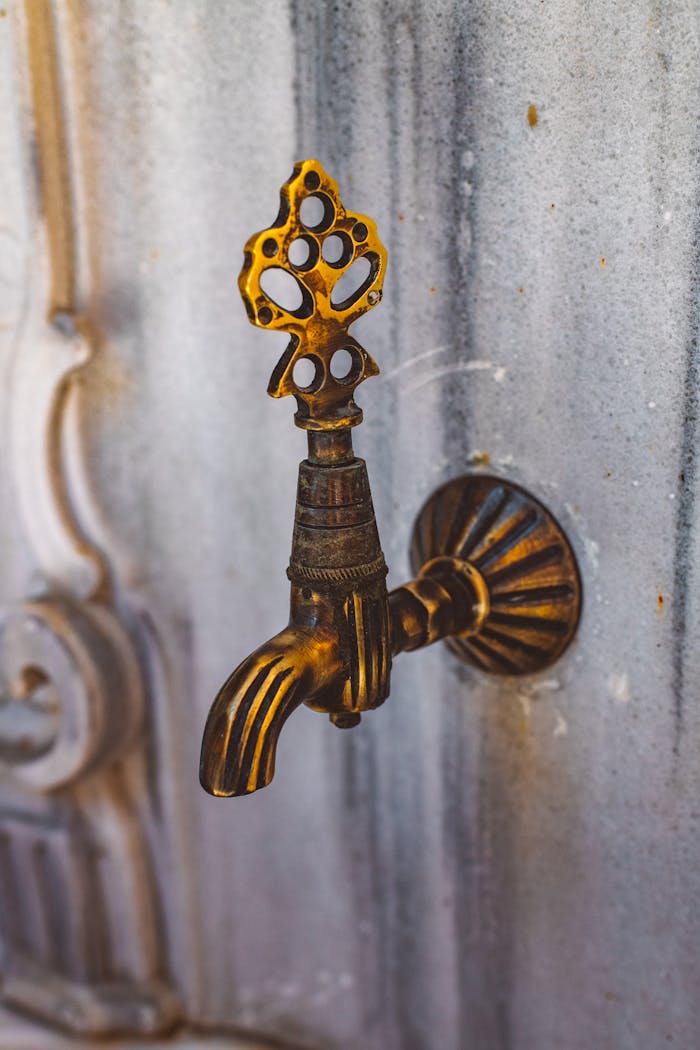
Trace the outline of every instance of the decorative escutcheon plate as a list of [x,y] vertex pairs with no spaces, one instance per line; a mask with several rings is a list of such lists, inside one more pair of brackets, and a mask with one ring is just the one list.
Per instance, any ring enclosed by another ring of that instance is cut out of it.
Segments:
[[563,529],[545,507],[521,487],[493,476],[467,475],[446,483],[432,494],[417,516],[411,541],[411,560],[414,573],[432,559],[447,556],[465,561],[482,576],[488,596],[488,608],[479,619],[478,632],[445,639],[450,648],[462,659],[487,672],[516,675],[540,671],[557,660],[571,640],[578,623],[581,606],[581,586],[575,558]]

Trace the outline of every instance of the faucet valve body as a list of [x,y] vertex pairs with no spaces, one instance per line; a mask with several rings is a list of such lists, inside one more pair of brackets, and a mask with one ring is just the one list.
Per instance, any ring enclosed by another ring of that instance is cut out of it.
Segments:
[[326,692],[322,698],[307,699],[307,705],[330,714],[335,723],[343,726],[360,720],[345,717],[379,706],[388,697],[391,659],[388,598],[385,579],[387,570],[380,544],[365,462],[354,457],[348,429],[339,460],[326,460],[323,464],[308,458],[300,464],[291,560],[287,573],[292,585],[291,623],[308,625],[326,624],[336,632],[342,666],[340,687]]

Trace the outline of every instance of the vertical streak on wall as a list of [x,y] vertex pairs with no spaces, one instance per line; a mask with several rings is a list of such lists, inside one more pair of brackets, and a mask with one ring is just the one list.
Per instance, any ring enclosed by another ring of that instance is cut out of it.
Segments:
[[[448,689],[457,693],[458,702],[444,703],[441,715],[440,759],[443,782],[442,829],[445,860],[454,894],[451,911],[455,957],[457,1010],[451,1032],[458,1041],[470,1033],[476,1047],[504,1050],[510,1045],[508,1030],[508,940],[510,900],[501,898],[494,911],[495,878],[500,887],[503,871],[494,872],[493,818],[500,798],[494,798],[488,770],[493,760],[488,725],[470,706],[469,694],[478,686],[477,675],[468,668],[446,668],[462,685]],[[445,163],[446,175],[441,196],[442,240],[449,262],[447,285],[440,298],[449,320],[444,338],[448,349],[440,364],[454,367],[441,382],[441,399],[446,408],[442,446],[449,473],[455,475],[468,464],[455,461],[456,455],[472,447],[470,406],[478,373],[460,371],[463,364],[490,357],[491,346],[478,346],[473,321],[477,306],[474,284],[476,223],[478,219],[480,166],[474,112],[477,85],[485,78],[479,34],[479,9],[455,1],[450,10],[452,49],[448,66],[453,89],[443,101],[450,120]],[[502,832],[496,847],[505,845]],[[508,859],[502,855],[497,858],[501,865]],[[474,735],[479,737],[474,755]]]
[[[363,11],[349,6],[340,14],[335,7],[295,0],[290,4],[295,46],[295,84],[297,156],[317,156],[339,182],[347,205],[363,209],[378,220],[380,235],[392,255],[391,232],[383,222],[380,201],[364,170],[362,150],[356,154],[354,146],[359,136],[361,146],[372,149],[374,143],[366,141],[363,117],[370,94],[356,70],[359,53],[364,46],[368,25]],[[363,1011],[372,1030],[387,1034],[393,1013],[391,974],[391,911],[394,904],[387,881],[383,855],[381,815],[371,801],[380,795],[381,774],[377,751],[371,736],[362,742],[349,738],[341,773],[344,838],[336,845],[348,870],[353,872],[351,883],[357,928],[366,932],[357,940],[357,967],[364,972],[359,994],[363,999]],[[387,441],[387,464],[381,480],[383,486],[391,486],[390,445]],[[385,357],[371,341],[366,343],[383,372],[386,366]],[[378,493],[370,457],[369,462],[375,505],[381,505],[382,493]],[[387,297],[393,286],[385,284],[383,311],[387,309]],[[375,162],[382,166],[385,159],[377,149]],[[382,433],[381,423],[374,421],[375,433]],[[352,858],[363,856],[360,869]],[[356,430],[354,437],[356,446],[361,440]],[[358,324],[358,337],[363,340],[362,329]],[[367,429],[367,419],[360,430]]]
[[[300,156],[318,155],[341,181],[377,219],[389,251],[389,269],[375,354],[384,375],[361,394],[371,409],[355,440],[367,457],[389,565],[402,574],[409,521],[406,508],[417,510],[438,462],[448,477],[460,469],[453,456],[469,442],[463,365],[477,355],[471,324],[472,227],[477,187],[471,108],[472,84],[479,71],[469,15],[460,4],[357,5],[342,11],[301,1],[292,4],[296,51],[296,104]],[[488,846],[491,800],[480,807],[472,792],[473,720],[461,699],[441,707],[433,753],[418,723],[408,721],[401,704],[402,678],[395,674],[392,698],[379,733],[370,718],[344,748],[347,809],[343,849],[352,868],[358,919],[371,933],[371,949],[361,962],[370,1038],[385,1047],[418,1048],[468,1031],[505,1047],[504,1022],[496,1001],[505,999],[504,966],[509,950],[500,951],[501,925],[494,930],[481,912],[483,881],[473,876]],[[431,683],[436,702],[453,687],[455,665],[442,667]],[[441,972],[450,972],[450,982],[434,983],[433,955],[441,957]],[[451,908],[439,915],[441,895],[451,895]],[[406,469],[420,449],[421,462],[412,473]],[[419,432],[415,425],[430,418],[430,428]],[[434,843],[436,854],[426,852],[426,842]]]
[[675,706],[674,753],[680,755],[684,726],[688,629],[689,593],[693,581],[696,544],[693,532],[698,482],[696,460],[698,437],[698,403],[700,392],[700,199],[696,203],[696,222],[693,241],[695,248],[691,278],[686,353],[686,368],[683,384],[682,419],[682,434],[678,470],[678,502],[676,514],[672,617],[673,629],[673,662],[672,685]]

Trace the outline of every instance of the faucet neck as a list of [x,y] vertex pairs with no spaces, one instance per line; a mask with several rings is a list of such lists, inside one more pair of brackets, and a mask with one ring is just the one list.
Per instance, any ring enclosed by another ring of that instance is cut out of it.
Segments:
[[340,466],[353,462],[355,458],[352,442],[352,432],[350,428],[343,428],[338,430],[307,431],[308,441],[308,463],[314,466]]

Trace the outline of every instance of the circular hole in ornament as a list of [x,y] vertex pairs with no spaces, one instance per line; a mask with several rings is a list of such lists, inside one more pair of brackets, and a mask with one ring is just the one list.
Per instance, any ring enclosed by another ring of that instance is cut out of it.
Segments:
[[320,177],[316,171],[308,171],[304,178],[304,184],[307,189],[311,191],[316,190],[320,184]]
[[317,358],[310,356],[299,358],[293,369],[292,377],[295,385],[302,392],[312,392],[316,390],[320,387],[323,377],[323,367],[321,361]]
[[268,238],[263,242],[262,249],[263,254],[268,258],[274,257],[277,254],[278,248],[277,242],[272,238]]
[[304,271],[311,269],[316,263],[318,259],[318,244],[315,239],[307,235],[303,235],[294,239],[290,244],[287,253],[289,263],[297,269]]
[[352,259],[353,246],[351,241],[347,234],[340,232],[336,232],[328,235],[324,240],[321,251],[324,261],[334,268],[342,268]]
[[357,349],[353,347],[337,349],[332,356],[330,364],[330,373],[338,383],[348,383],[355,382],[362,374],[363,363],[361,355]]
[[330,198],[325,193],[314,193],[305,198],[301,204],[299,214],[302,224],[308,229],[315,232],[323,232],[331,226],[335,217],[335,208]]

